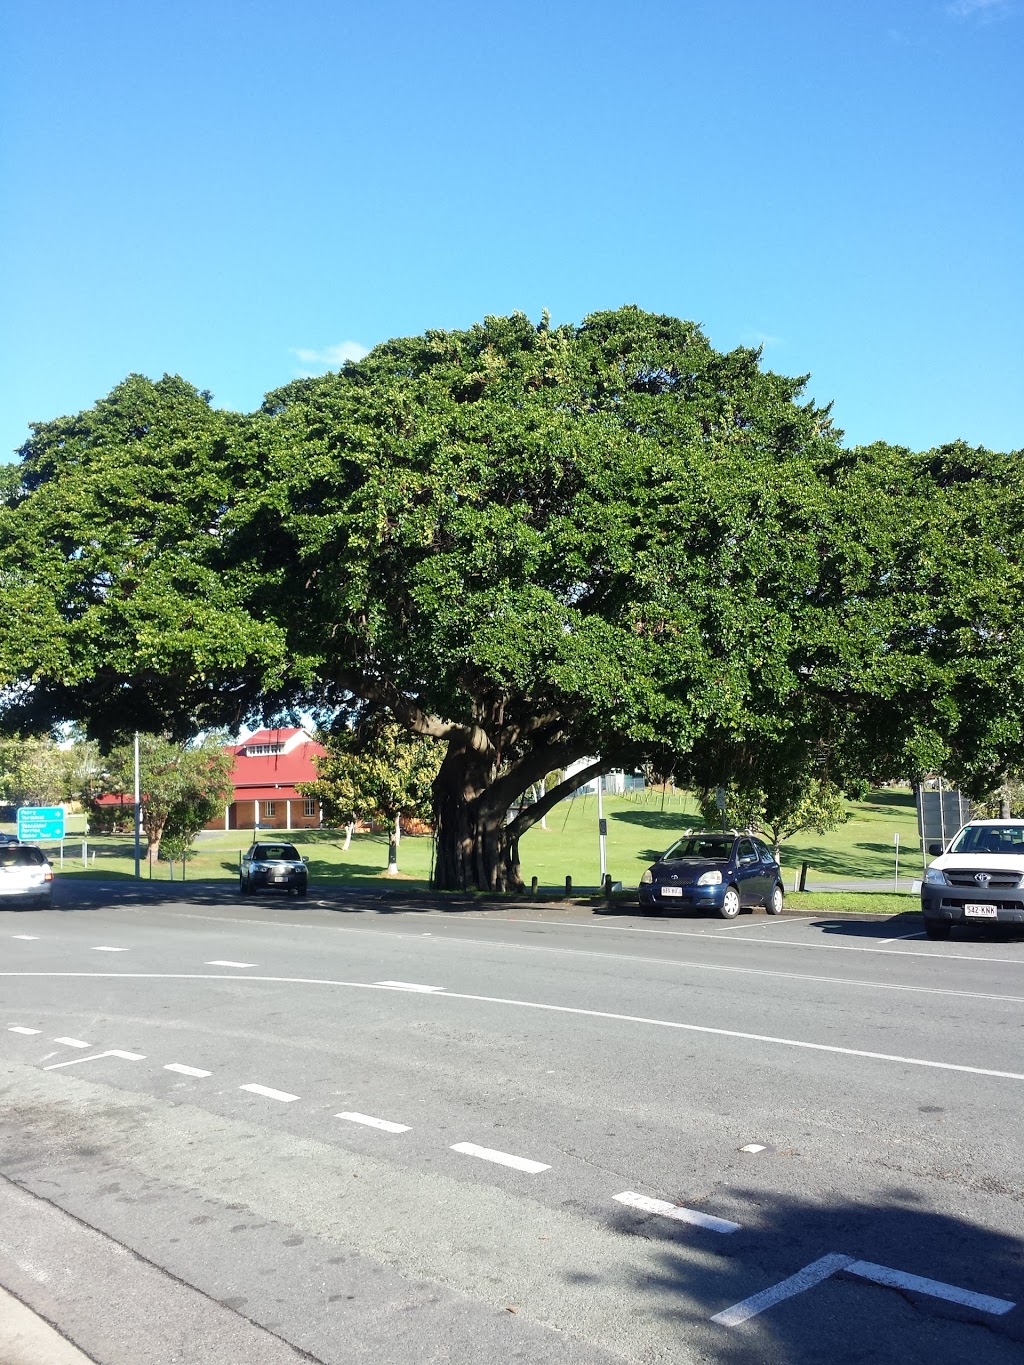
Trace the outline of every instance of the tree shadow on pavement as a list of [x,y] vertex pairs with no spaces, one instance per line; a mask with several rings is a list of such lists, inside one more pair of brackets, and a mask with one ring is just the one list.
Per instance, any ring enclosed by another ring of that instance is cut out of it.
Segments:
[[[879,917],[869,921],[850,918],[813,920],[812,925],[826,934],[868,940],[886,940],[908,936],[925,938],[923,919],[919,911],[908,911],[884,919]],[[1018,924],[981,924],[954,928],[949,942],[996,942],[1019,941],[1024,939],[1024,923]]]
[[[609,1221],[624,1237],[646,1241],[646,1253],[632,1254],[634,1281],[630,1287],[638,1318],[666,1318],[678,1328],[678,1359],[712,1360],[723,1365],[873,1365],[894,1360],[903,1365],[1004,1365],[1024,1359],[1024,1243],[1018,1238],[929,1207],[912,1192],[898,1186],[880,1191],[876,1200],[824,1203],[735,1186],[716,1190],[715,1204],[705,1210],[744,1223],[739,1232],[726,1236],[621,1206]],[[775,1286],[827,1255],[850,1257],[850,1262],[808,1290],[780,1300],[749,1320],[732,1326],[713,1323],[711,1317]],[[966,1304],[928,1293],[907,1276],[970,1292]],[[883,1268],[903,1278],[894,1287],[869,1278]],[[1012,1302],[1017,1306],[1003,1313],[971,1296]],[[701,1208],[694,1197],[679,1193],[678,1203]],[[934,1113],[921,1113],[920,1123],[935,1125]]]

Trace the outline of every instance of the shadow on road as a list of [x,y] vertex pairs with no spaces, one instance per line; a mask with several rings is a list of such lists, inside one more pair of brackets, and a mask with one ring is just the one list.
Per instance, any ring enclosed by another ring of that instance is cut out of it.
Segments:
[[[1005,1365],[1020,1361],[1024,1336],[1024,1242],[928,1207],[898,1185],[883,1193],[884,1202],[848,1201],[827,1205],[735,1186],[724,1192],[757,1211],[757,1224],[725,1237],[662,1217],[622,1208],[610,1220],[623,1236],[642,1238],[651,1243],[650,1272],[632,1286],[645,1314],[659,1313],[678,1322],[681,1350],[698,1324],[716,1334],[713,1355],[701,1356],[724,1365],[784,1365],[806,1362],[818,1365],[865,1365],[898,1360],[903,1365]],[[710,1323],[711,1317],[773,1287],[828,1254],[851,1258],[851,1269],[840,1268],[823,1281],[735,1327]],[[966,1305],[926,1292],[906,1279],[895,1287],[880,1284],[853,1269],[859,1263],[870,1273],[874,1266],[969,1292]],[[942,1117],[931,1105],[909,1111],[907,1124],[933,1129]],[[1015,1302],[1011,1311],[996,1313],[970,1296]],[[798,1152],[751,1157],[763,1165]],[[701,1207],[681,1189],[679,1204]],[[689,1248],[701,1248],[699,1261]]]

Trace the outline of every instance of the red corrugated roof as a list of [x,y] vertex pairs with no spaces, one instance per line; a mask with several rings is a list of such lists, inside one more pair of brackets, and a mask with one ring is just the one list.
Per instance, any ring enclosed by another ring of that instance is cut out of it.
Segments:
[[287,743],[289,739],[300,733],[306,733],[299,727],[282,727],[270,729],[265,728],[255,732],[237,746],[237,751],[251,744],[266,744]]
[[313,758],[326,752],[323,746],[315,741],[308,740],[286,753],[250,756],[243,751],[233,749],[234,763],[231,780],[235,788],[236,798],[251,795],[249,787],[272,787],[279,784],[293,787],[296,782],[307,782],[316,780],[317,774]]

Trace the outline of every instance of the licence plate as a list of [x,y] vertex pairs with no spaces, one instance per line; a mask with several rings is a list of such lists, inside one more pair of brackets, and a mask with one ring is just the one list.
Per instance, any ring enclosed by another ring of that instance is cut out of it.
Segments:
[[673,886],[663,886],[661,889],[661,895],[664,897],[675,897],[679,898],[683,896],[683,891],[681,887]]
[[964,912],[966,916],[982,918],[996,918],[998,913],[997,906],[992,904],[976,903],[966,903],[964,906]]

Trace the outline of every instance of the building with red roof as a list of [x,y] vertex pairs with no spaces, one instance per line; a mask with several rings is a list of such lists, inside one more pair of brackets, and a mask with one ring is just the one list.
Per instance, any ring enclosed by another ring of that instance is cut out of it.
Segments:
[[306,731],[298,726],[259,730],[230,748],[234,757],[232,799],[225,807],[223,816],[206,825],[208,829],[255,829],[296,830],[322,827],[322,813],[319,800],[300,794],[296,784],[316,781],[317,775],[314,759],[327,751]]

